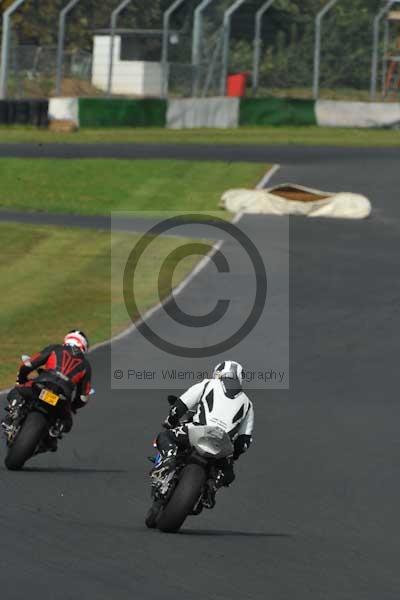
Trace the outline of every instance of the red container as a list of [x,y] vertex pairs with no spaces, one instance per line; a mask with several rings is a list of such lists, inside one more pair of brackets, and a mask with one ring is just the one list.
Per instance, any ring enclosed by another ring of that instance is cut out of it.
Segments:
[[232,97],[242,97],[245,95],[248,72],[241,72],[243,73],[238,73],[227,76],[227,96]]

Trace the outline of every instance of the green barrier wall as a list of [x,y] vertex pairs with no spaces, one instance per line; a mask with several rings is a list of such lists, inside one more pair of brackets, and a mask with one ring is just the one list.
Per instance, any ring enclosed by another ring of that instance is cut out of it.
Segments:
[[278,99],[273,98],[257,99],[249,99],[243,98],[240,103],[239,118],[239,125],[273,125],[277,126],[282,125],[316,125],[315,104],[315,100]]
[[166,101],[162,99],[133,99],[79,98],[79,113],[80,127],[165,127],[166,125]]
[[[79,119],[80,127],[87,128],[152,127],[162,128],[167,127],[167,111],[169,115],[170,122],[180,118],[179,107],[179,101],[171,100],[168,111],[168,101],[156,98],[146,99],[106,98],[79,98]],[[316,104],[314,100],[276,98],[243,98],[237,103],[231,116],[232,126],[266,126],[280,126],[295,125],[300,126],[317,125]],[[34,122],[39,124],[40,119],[31,115],[28,119],[26,107],[20,101],[13,101],[13,106],[7,101],[0,101],[0,123],[15,122]],[[187,118],[187,104],[190,99],[186,99],[181,102],[182,119]],[[202,123],[202,114],[200,107],[195,114],[194,123]],[[214,106],[216,99],[204,99],[200,104]],[[204,125],[209,127],[207,118]],[[221,102],[228,99],[220,98]]]

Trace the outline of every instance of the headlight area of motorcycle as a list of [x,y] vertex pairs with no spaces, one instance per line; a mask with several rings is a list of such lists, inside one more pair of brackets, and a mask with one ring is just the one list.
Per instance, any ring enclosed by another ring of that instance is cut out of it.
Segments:
[[217,456],[221,451],[221,444],[216,440],[208,438],[202,438],[197,442],[196,446],[198,451],[202,454],[210,456]]
[[222,458],[230,455],[233,451],[232,443],[228,434],[220,427],[211,425],[203,426],[197,425],[189,428],[189,438],[191,446],[197,450],[200,455],[212,458]]
[[222,458],[227,456],[231,454],[233,450],[233,447],[229,438],[223,431],[222,437],[219,432],[215,435],[213,431],[212,433],[205,436],[200,437],[196,445],[196,447],[199,453],[210,457],[217,457]]

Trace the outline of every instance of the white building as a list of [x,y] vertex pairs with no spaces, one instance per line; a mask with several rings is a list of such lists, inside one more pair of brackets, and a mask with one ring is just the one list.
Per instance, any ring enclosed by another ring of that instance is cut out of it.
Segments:
[[[160,61],[140,60],[136,58],[149,53],[140,41],[140,36],[135,36],[134,32],[124,31],[119,30],[114,38],[113,63],[112,94],[146,97],[160,97],[162,93],[162,70]],[[94,36],[93,49],[92,84],[102,90],[107,91],[108,87],[110,56],[111,38],[109,32],[104,34],[100,33]],[[153,54],[160,56],[159,48],[153,49]]]

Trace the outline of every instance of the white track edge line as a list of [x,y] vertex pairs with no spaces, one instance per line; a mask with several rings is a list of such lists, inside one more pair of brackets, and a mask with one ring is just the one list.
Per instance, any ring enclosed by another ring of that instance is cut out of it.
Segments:
[[[89,354],[101,348],[114,343],[128,336],[134,331],[144,322],[164,306],[172,297],[177,295],[182,292],[198,273],[205,267],[215,254],[222,246],[224,241],[220,240],[213,245],[211,249],[196,266],[168,296],[160,302],[145,312],[143,316],[139,318],[136,322],[131,324],[127,329],[105,341],[97,343],[91,347]],[[279,169],[281,165],[275,164],[267,172],[256,186],[256,189],[262,189]],[[238,223],[244,213],[240,212],[235,215],[231,222],[233,224]],[[4,390],[0,390],[1,395],[8,393],[12,388]]]
[[264,176],[257,185],[255,189],[263,189],[266,185],[277,172],[280,168],[280,164],[274,164],[271,168]]
[[138,320],[133,323],[126,329],[120,333],[103,342],[96,344],[91,348],[91,352],[108,345],[111,345],[129,335],[133,332],[138,329],[139,326],[162,308],[173,297],[179,294],[208,263],[218,250],[222,247],[223,241],[221,240],[212,245],[210,250],[199,262],[195,267],[168,296],[145,312]]
[[[171,298],[181,293],[194,278],[208,263],[216,253],[222,247],[224,240],[220,240],[214,243],[210,250],[199,262],[195,267],[173,290],[167,297],[149,309],[136,321],[130,325],[127,329],[105,341],[92,346],[91,351],[94,351],[107,345],[111,344],[124,338],[137,329],[141,324],[147,320],[167,303],[169,302]],[[243,213],[237,213],[231,223],[235,224],[242,218]]]
[[[222,246],[225,241],[221,240],[214,244],[210,250],[196,266],[168,296],[151,308],[146,311],[140,318],[123,331],[107,340],[94,345],[91,349],[91,352],[125,338],[137,329],[144,322],[152,316],[174,297],[181,293],[194,278],[209,262],[216,253]],[[271,178],[279,169],[281,165],[274,164],[262,178],[256,186],[256,189],[262,189]],[[230,223],[235,224],[243,217],[243,212],[238,212]]]

